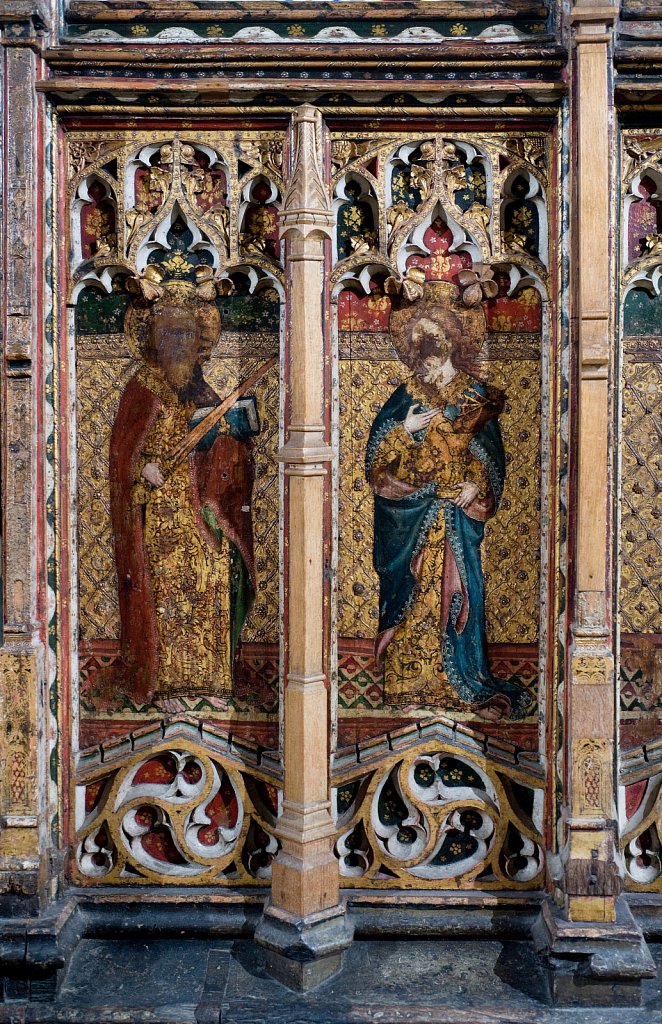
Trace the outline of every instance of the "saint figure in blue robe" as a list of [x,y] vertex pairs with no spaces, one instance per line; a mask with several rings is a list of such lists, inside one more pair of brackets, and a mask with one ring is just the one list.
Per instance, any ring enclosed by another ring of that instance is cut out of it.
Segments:
[[524,717],[532,699],[527,692],[515,683],[493,677],[488,664],[481,548],[486,521],[497,512],[505,480],[505,456],[498,419],[506,403],[503,392],[471,373],[463,356],[463,325],[459,317],[442,304],[421,303],[420,313],[409,318],[399,356],[408,363],[412,375],[394,391],[373,422],[367,449],[366,472],[374,494],[374,565],[380,581],[379,628],[375,652],[384,665],[384,703],[409,708],[431,706],[445,710],[471,712],[489,720]]

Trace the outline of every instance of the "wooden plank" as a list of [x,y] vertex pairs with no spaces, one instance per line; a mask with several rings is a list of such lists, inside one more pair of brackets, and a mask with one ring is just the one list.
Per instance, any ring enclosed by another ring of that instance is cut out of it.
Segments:
[[654,20],[626,22],[620,27],[619,36],[622,39],[627,39],[658,40],[662,39],[662,19]]
[[647,0],[623,0],[620,13],[622,19],[645,20],[662,19],[662,3],[652,3]]
[[[177,44],[174,50],[167,43],[145,49],[141,46],[121,43],[107,44],[77,42],[71,45],[45,51],[44,56],[50,67],[62,67],[74,62],[87,68],[119,63],[124,67],[147,65],[154,67],[186,64],[190,70],[230,62],[244,64],[259,62],[260,67],[273,66],[282,70],[294,65],[315,66],[315,61],[326,70],[333,59],[333,69],[378,67],[383,70],[387,61],[400,72],[415,66],[440,70],[460,64],[467,70],[481,69],[492,70],[533,68],[537,71],[564,67],[568,51],[563,47],[550,44],[549,37],[543,37],[535,45],[528,43],[485,43],[479,40],[469,42],[452,40],[432,43],[382,44],[343,43],[341,51],[334,43],[298,42],[236,44],[231,42],[209,44],[204,41],[188,44]],[[384,88],[389,87],[389,82],[382,81]],[[546,84],[536,81],[536,87]],[[353,90],[359,84],[352,82]]]
[[387,1021],[391,1024],[438,1024],[442,1021],[446,1024],[537,1024],[540,1018],[535,1012],[505,1008],[501,1012],[497,1009],[487,1011],[475,1009],[461,1010],[449,1006],[431,1005],[415,1005],[399,1006],[391,1004],[374,1004],[368,1007],[354,1006],[348,1009],[347,1024],[366,1024]]
[[380,0],[345,0],[306,2],[285,0],[275,3],[270,0],[244,0],[236,3],[219,0],[114,0],[111,11],[105,0],[73,0],[65,14],[68,22],[119,21],[173,21],[177,22],[206,21],[246,21],[255,26],[260,20],[277,21],[326,21],[343,22],[359,20],[405,21],[409,18],[421,20],[447,19],[482,20],[492,18],[546,18],[549,12],[548,5],[542,0],[432,0],[404,0],[392,6]]
[[[111,92],[115,95],[166,92],[170,94],[196,95],[205,98],[227,95],[231,86],[233,94],[255,91],[256,83],[260,83],[260,92],[283,91],[282,80],[260,79],[193,81],[114,79],[66,78],[41,80],[36,87],[38,92],[65,96],[69,94]],[[474,96],[479,90],[483,94],[511,92],[522,94],[523,82],[483,82],[478,90],[476,82],[437,82],[432,85],[428,82],[406,82],[406,92],[414,97],[419,91],[428,96],[432,93],[439,93],[439,102],[448,94],[470,93]],[[363,82],[360,91],[367,98],[387,96],[391,92],[403,93],[402,82],[396,90],[393,83],[379,82],[367,83]],[[535,83],[535,91],[559,98],[566,93],[566,84],[561,82]],[[320,82],[310,81],[295,82],[297,91],[320,94]],[[335,91],[348,84],[341,79],[328,79],[323,84],[325,93]],[[358,92],[358,85],[352,84],[352,92]],[[399,108],[392,111],[397,114]]]

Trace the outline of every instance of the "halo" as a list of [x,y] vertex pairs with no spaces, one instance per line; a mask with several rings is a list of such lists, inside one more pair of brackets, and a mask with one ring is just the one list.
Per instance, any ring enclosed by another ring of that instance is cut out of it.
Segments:
[[486,336],[486,323],[484,311],[482,306],[468,308],[459,301],[459,289],[450,281],[433,281],[424,283],[422,297],[411,305],[392,310],[389,323],[393,345],[402,361],[408,366],[412,365],[414,353],[412,335],[416,323],[423,319],[428,319],[442,323],[449,313],[459,323],[469,348],[478,354]]
[[171,305],[180,305],[196,318],[202,329],[211,335],[220,333],[220,312],[215,303],[204,300],[198,295],[195,285],[186,281],[170,281],[163,286],[163,293],[155,302],[149,302],[141,297],[134,298],[127,309],[124,321],[124,333],[129,349],[134,357],[146,361],[149,338],[150,322],[153,316],[158,314],[159,309]]
[[124,334],[129,348],[133,356],[138,359],[144,360],[147,346],[150,319],[152,312],[152,307],[143,301],[132,300],[126,312],[124,322]]

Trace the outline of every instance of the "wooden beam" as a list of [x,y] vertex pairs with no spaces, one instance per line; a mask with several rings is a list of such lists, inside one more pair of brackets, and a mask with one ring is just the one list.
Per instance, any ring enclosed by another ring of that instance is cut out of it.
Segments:
[[[457,68],[509,71],[531,68],[537,73],[544,69],[562,69],[567,57],[566,49],[551,42],[548,36],[534,42],[489,43],[479,40],[445,40],[432,43],[372,43],[368,45],[344,41],[340,50],[337,44],[325,42],[303,42],[255,43],[226,41],[211,43],[201,38],[199,42],[170,44],[147,39],[148,45],[121,40],[103,44],[70,39],[66,45],[45,50],[44,56],[49,65],[59,68],[72,61],[82,69],[119,63],[124,68],[146,66],[150,68],[186,64],[188,69],[210,67],[225,70],[226,65],[249,66],[259,63],[259,67],[276,66],[280,69],[290,64],[334,70],[355,67],[387,70],[391,68],[399,74],[411,67],[440,71],[447,68],[457,73]],[[327,80],[318,80],[317,89],[327,88]],[[280,88],[291,84],[280,79]],[[517,78],[516,82],[521,86],[524,80]]]
[[545,18],[549,12],[549,6],[541,0],[487,0],[483,3],[476,3],[471,0],[402,0],[392,7],[381,0],[356,0],[340,4],[327,0],[287,1],[275,4],[269,0],[241,0],[225,3],[221,0],[115,0],[111,10],[104,0],[72,0],[65,14],[69,22],[112,21],[174,21],[179,23],[189,21],[246,21],[253,25],[261,21],[352,21],[356,20],[405,21],[409,18],[431,20],[509,18]]

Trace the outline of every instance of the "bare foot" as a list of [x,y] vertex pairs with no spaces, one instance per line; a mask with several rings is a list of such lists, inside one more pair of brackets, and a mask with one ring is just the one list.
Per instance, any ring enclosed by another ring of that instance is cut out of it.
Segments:
[[164,711],[173,714],[181,713],[185,711],[186,707],[183,701],[179,698],[159,698],[154,701],[155,706]]
[[227,711],[229,708],[229,699],[221,697],[213,696],[207,696],[205,699],[216,709],[222,711]]
[[510,718],[512,714],[512,706],[510,700],[504,695],[497,694],[481,705],[475,708],[476,715],[485,720],[498,722],[504,719]]

